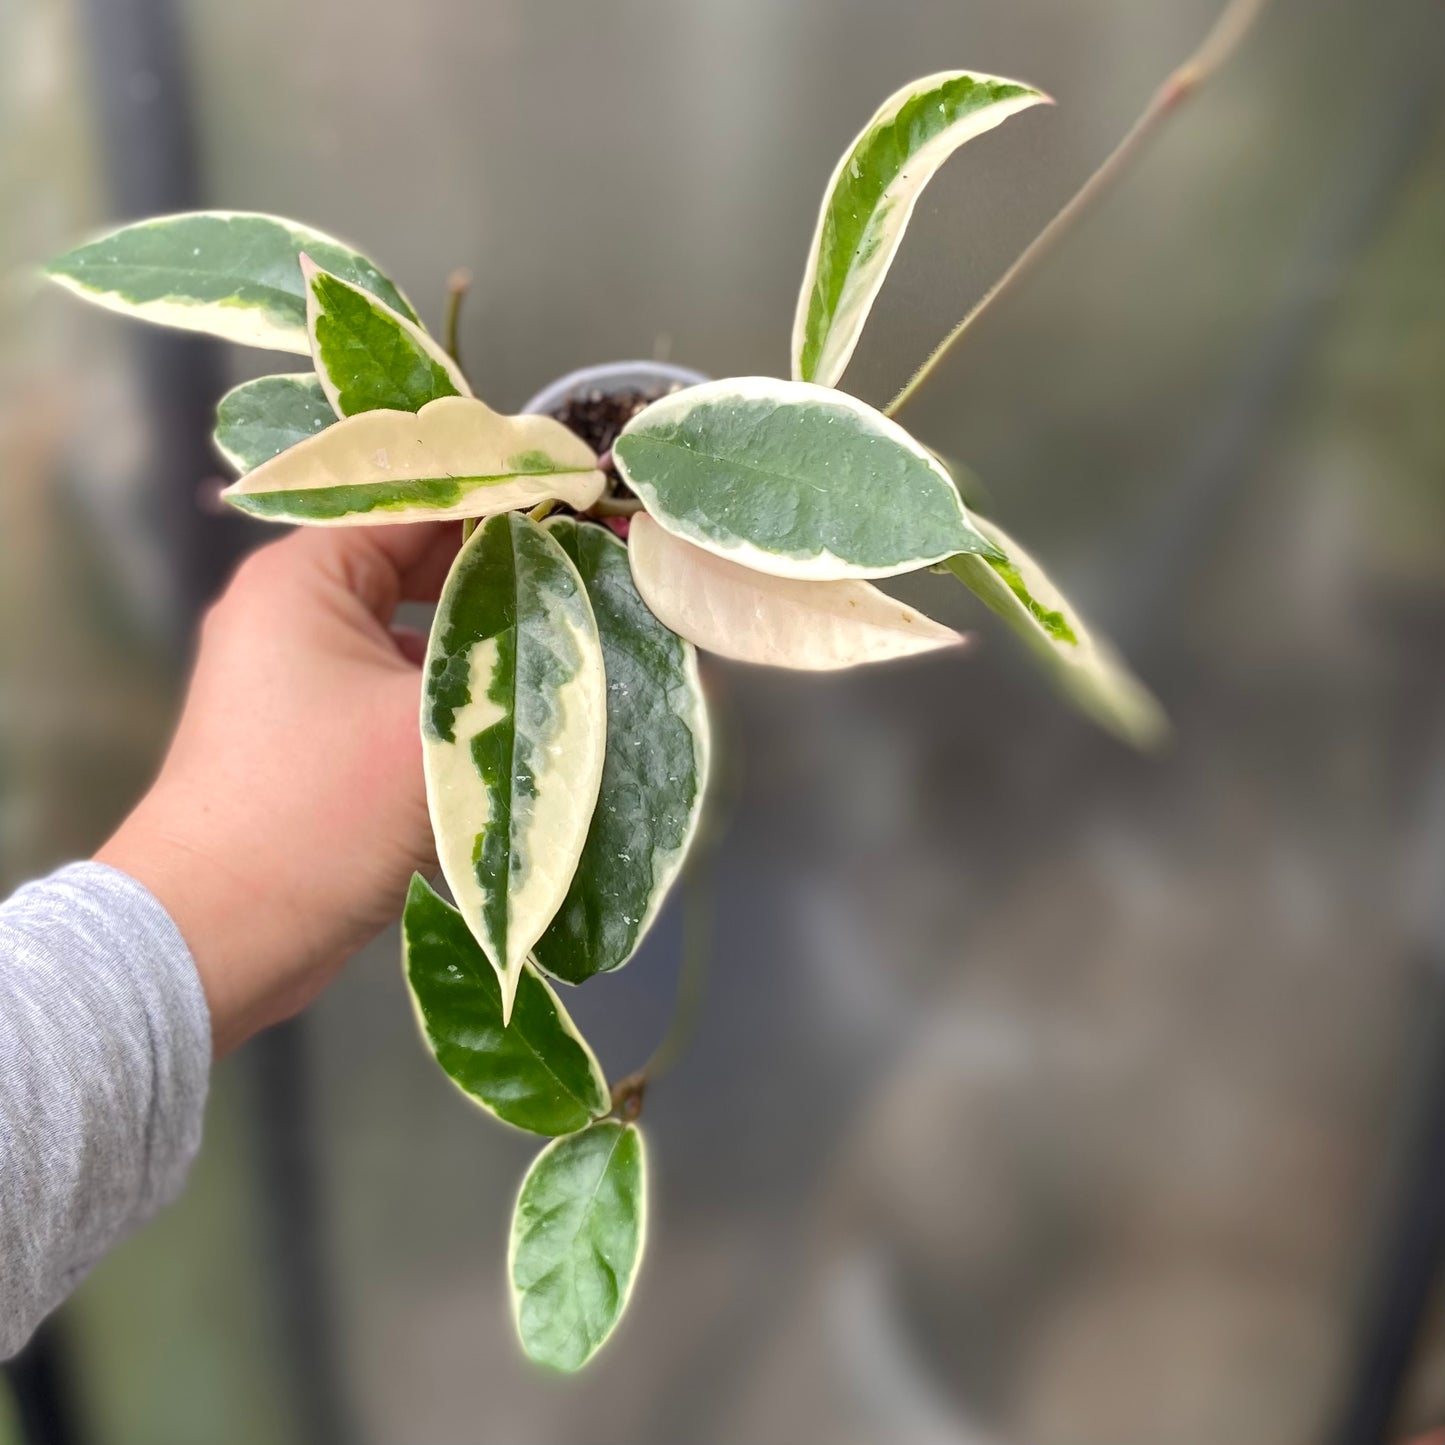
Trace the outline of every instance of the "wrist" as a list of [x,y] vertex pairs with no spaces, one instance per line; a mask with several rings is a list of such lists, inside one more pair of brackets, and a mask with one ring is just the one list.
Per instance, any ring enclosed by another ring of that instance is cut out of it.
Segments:
[[281,900],[224,847],[209,846],[170,825],[148,797],[95,856],[96,860],[124,872],[148,889],[170,916],[190,952],[210,1012],[214,1057],[220,1059],[257,1031],[294,1013],[306,1000],[298,988],[295,958],[305,950]]

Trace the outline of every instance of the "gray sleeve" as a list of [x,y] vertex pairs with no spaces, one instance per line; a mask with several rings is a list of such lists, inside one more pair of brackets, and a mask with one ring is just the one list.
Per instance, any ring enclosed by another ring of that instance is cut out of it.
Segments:
[[107,1249],[178,1194],[199,1143],[211,1058],[210,1019],[190,951],[165,910],[142,885],[112,867],[82,862],[22,888],[0,906],[0,1359],[12,1355]]

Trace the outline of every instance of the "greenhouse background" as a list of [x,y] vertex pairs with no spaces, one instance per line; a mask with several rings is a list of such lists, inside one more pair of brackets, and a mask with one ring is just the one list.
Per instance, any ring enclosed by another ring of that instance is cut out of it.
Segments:
[[[529,1141],[484,1125],[420,1047],[389,934],[302,1020],[254,1041],[217,1071],[203,1150],[184,1200],[99,1266],[0,1388],[0,1441],[146,1445],[828,1441],[841,1445],[1274,1445],[1404,1438],[1445,1422],[1445,1303],[1429,1294],[1445,1200],[1445,136],[1445,16],[1436,0],[1275,0],[1247,41],[1038,273],[990,311],[908,414],[916,434],[972,471],[986,510],[1032,544],[1162,696],[1177,734],[1160,757],[1130,755],[1053,699],[947,577],[910,579],[901,594],[984,634],[971,656],[820,680],[711,663],[705,674],[725,754],[708,851],[633,965],[575,997],[574,1012],[615,1074],[639,1065],[668,1024],[685,934],[706,940],[705,1006],[683,1059],[646,1103],[654,1169],[650,1253],[627,1321],[587,1374],[558,1384],[524,1361],[510,1335],[503,1270],[507,1215]],[[508,410],[575,365],[657,355],[718,375],[783,372],[794,298],[821,190],[841,148],[892,88],[947,65],[1028,78],[1057,98],[960,153],[926,192],[847,385],[881,403],[1077,187],[1218,13],[1211,0],[790,0],[426,0],[412,5],[261,0],[6,0],[0,11],[0,838],[3,889],[97,847],[151,774],[173,717],[195,617],[260,529],[196,504],[222,466],[207,442],[215,397],[277,359],[135,326],[40,290],[33,265],[112,219],[203,205],[289,214],[363,245],[436,323],[451,269],[474,273],[461,342],[477,394]]]

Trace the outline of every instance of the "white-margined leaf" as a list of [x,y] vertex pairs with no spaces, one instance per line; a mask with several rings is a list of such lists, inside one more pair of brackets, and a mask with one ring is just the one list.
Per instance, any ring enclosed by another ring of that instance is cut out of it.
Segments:
[[1056,687],[1094,721],[1129,743],[1142,748],[1159,744],[1168,733],[1167,719],[1155,698],[1106,642],[1093,636],[1079,616],[1030,555],[993,523],[978,519],[978,524],[1003,555],[1000,559],[963,555],[950,559],[948,567],[1021,638]]
[[990,545],[970,522],[952,478],[929,452],[880,412],[845,394],[812,384],[757,377],[710,382],[690,387],[652,403],[629,422],[612,449],[620,472],[660,524],[675,535],[739,564],[774,575],[812,580],[889,576],[919,568],[959,552],[989,551]]
[[214,440],[217,448],[238,473],[245,474],[336,422],[336,416],[317,377],[312,372],[266,376],[240,384],[225,394],[218,406]]
[[613,1332],[629,1301],[646,1239],[646,1161],[643,1137],[635,1125],[606,1120],[550,1143],[537,1157],[524,1179],[514,1211],[508,1261],[514,1316],[523,1349],[535,1363],[571,1373],[585,1365]]
[[368,291],[317,266],[310,256],[301,256],[301,268],[307,291],[307,321],[317,376],[336,415],[346,417],[373,410],[419,411],[427,402],[450,396],[471,396],[471,391],[459,367],[419,325],[392,309]]
[[209,211],[165,216],[133,223],[85,244],[50,262],[46,270],[55,281],[96,304],[157,324],[203,332],[246,345],[305,354],[309,351],[304,287],[298,259],[303,250],[328,271],[363,287],[414,322],[417,317],[404,295],[366,258],[344,243],[315,230],[279,217],[245,212]]
[[564,902],[534,950],[535,961],[554,976],[575,984],[593,975],[619,968],[635,953],[682,866],[697,827],[705,793],[709,754],[708,719],[693,647],[661,623],[638,594],[631,577],[626,546],[607,529],[568,517],[547,521],[545,528],[572,559],[587,589],[598,628],[607,679],[607,748],[600,792],[578,868]]
[[521,969],[510,1025],[503,1023],[500,979],[462,917],[418,875],[412,880],[402,920],[403,968],[425,1040],[444,1072],[468,1097],[506,1123],[539,1134],[556,1136],[579,1130],[611,1109],[610,1094],[599,1064],[554,991],[530,964]]
[[1019,111],[1049,99],[1033,88],[1000,78],[953,70],[914,81],[887,99],[842,157],[827,186],[800,294],[791,343],[794,378],[835,386],[849,362],[865,322],[895,256],[921,191],[956,149]]
[[503,1018],[508,1019],[523,963],[566,897],[597,803],[606,746],[606,685],[602,649],[587,592],[575,565],[554,539],[524,515],[512,513],[488,519],[463,546],[446,581],[434,619],[424,672],[421,727],[428,800],[442,870],[462,914],[501,979]]
[[803,670],[826,671],[897,659],[961,644],[966,639],[863,581],[811,582],[768,576],[723,559],[670,535],[644,514],[633,518],[628,542],[632,571],[640,595],[661,622],[702,649],[744,662]]
[[594,503],[605,484],[590,448],[563,425],[546,416],[502,416],[474,398],[448,397],[426,404],[420,411],[367,411],[340,421],[248,473],[221,494],[240,510],[271,520],[318,525],[357,525],[486,516],[556,498],[580,510]]

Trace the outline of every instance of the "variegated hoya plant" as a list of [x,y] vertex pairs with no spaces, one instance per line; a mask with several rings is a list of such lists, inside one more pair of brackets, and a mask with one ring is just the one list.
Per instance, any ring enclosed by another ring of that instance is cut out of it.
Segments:
[[[457,359],[427,333],[404,294],[367,258],[327,235],[271,216],[223,211],[176,215],[124,227],[51,262],[49,275],[84,298],[134,317],[311,358],[313,370],[248,381],[220,400],[215,443],[240,476],[222,495],[235,507],[269,521],[328,527],[460,518],[463,540],[436,610],[425,667],[420,723],[428,799],[449,902],[417,876],[403,913],[403,966],[423,1036],[441,1068],[466,1095],[505,1123],[551,1138],[524,1178],[512,1223],[508,1266],[517,1331],[530,1358],[565,1372],[582,1367],[616,1327],[635,1281],[646,1229],[646,1165],[635,1082],[613,1091],[555,988],[623,967],[639,946],[686,859],[706,793],[710,736],[694,648],[745,662],[823,672],[954,647],[960,634],[889,598],[873,581],[926,569],[950,571],[1017,633],[1061,690],[1098,723],[1143,746],[1163,728],[1158,706],[1007,534],[969,511],[940,459],[888,417],[838,387],[924,185],[958,146],[1047,97],[1024,84],[955,71],[914,82],[889,98],[843,155],[826,190],[797,306],[789,380],[757,376],[704,383],[652,399],[625,427],[606,459],[552,416],[499,414],[473,395]],[[600,520],[633,511],[627,542]]]

